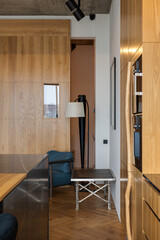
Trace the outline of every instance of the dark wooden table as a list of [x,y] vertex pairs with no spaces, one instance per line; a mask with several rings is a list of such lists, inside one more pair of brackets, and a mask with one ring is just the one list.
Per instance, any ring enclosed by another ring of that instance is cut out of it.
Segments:
[[[111,182],[116,181],[116,179],[111,169],[90,169],[86,170],[82,169],[83,170],[73,170],[72,174],[71,181],[75,182],[76,188],[76,210],[79,210],[79,203],[83,202],[85,200],[93,195],[99,198],[105,202],[108,203],[108,208],[110,211],[111,207],[110,197],[111,191]],[[79,191],[81,190],[84,189],[90,193],[89,195],[80,200],[79,199]],[[97,194],[100,190],[104,190],[104,197],[106,196],[106,189],[108,185],[108,200],[104,199],[106,198],[103,198]],[[87,188],[91,185],[93,185],[98,189],[94,191],[93,191],[89,188]],[[83,185],[82,186],[81,182],[87,182],[87,184]],[[96,183],[99,182],[103,185],[101,186],[100,186]]]

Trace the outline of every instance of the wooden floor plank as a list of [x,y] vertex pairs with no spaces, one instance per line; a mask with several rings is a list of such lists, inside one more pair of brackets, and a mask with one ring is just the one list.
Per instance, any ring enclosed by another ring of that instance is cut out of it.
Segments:
[[[78,211],[75,210],[75,194],[73,186],[67,186],[63,187],[58,187],[53,189],[53,198],[50,202],[49,225],[49,240],[125,240],[125,233],[123,225],[119,222],[116,211],[112,201],[112,209],[111,211],[107,209],[107,204],[94,196],[80,204],[80,210]],[[87,193],[79,193],[83,197],[87,195]]]

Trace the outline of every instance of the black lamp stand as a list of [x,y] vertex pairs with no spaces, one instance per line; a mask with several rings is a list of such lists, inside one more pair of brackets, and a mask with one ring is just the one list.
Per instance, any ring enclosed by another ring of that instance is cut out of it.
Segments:
[[80,143],[80,147],[81,163],[81,168],[84,169],[84,164],[85,148],[85,138],[86,122],[86,107],[87,105],[88,115],[88,139],[87,146],[88,144],[87,149],[87,169],[89,169],[89,106],[88,102],[86,98],[86,95],[78,95],[78,98],[75,100],[78,100],[78,102],[83,102],[84,108],[85,117],[79,117],[79,131]]

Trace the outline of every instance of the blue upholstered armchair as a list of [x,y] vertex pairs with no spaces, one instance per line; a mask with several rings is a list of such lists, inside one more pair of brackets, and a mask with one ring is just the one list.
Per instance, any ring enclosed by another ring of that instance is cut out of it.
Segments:
[[1,213],[0,216],[0,239],[3,240],[15,240],[16,238],[17,233],[18,229],[18,224],[17,219],[13,216],[9,214],[3,213]]
[[48,152],[47,151],[48,157],[50,177],[50,195],[52,198],[52,187],[61,186],[71,184],[71,176],[73,164],[73,153],[71,152],[64,152],[54,151],[52,150]]

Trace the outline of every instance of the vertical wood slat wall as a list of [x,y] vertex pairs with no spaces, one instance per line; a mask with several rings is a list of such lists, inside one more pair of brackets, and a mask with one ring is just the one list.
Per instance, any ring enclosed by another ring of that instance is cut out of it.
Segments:
[[[70,100],[70,24],[69,20],[0,20],[0,154],[18,154],[41,153],[45,153],[50,150],[70,151],[70,126],[69,119],[66,119],[64,115],[66,102]],[[44,119],[43,114],[43,83],[60,84],[60,115],[58,119]]]

